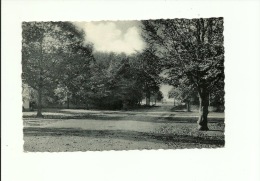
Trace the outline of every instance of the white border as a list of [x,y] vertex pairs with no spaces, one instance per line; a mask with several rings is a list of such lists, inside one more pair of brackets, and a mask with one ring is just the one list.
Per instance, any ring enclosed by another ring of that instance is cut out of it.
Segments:
[[[2,81],[2,146],[2,181],[25,181],[90,180],[187,180],[209,181],[232,180],[240,181],[253,180],[260,180],[260,156],[260,135],[259,131],[260,125],[260,69],[260,46],[259,42],[260,22],[260,1],[145,1],[141,2],[113,1],[100,1],[96,2],[84,1],[19,1],[3,0],[2,5]],[[215,17],[218,16],[224,17],[225,36],[226,114],[226,146],[222,149],[209,149],[134,151],[81,152],[73,153],[23,153],[21,106],[21,82],[20,78],[21,72],[21,21],[42,20],[46,21],[69,20],[73,21],[146,19],[167,18],[184,18]]]

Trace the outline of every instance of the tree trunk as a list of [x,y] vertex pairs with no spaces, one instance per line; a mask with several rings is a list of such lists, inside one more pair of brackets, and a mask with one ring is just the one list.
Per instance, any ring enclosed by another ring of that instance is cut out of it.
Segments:
[[190,112],[190,102],[188,100],[186,103],[187,108],[187,112]]
[[208,114],[209,98],[209,93],[207,91],[203,90],[199,93],[199,99],[200,103],[199,110],[199,118],[197,124],[198,122],[198,129],[202,131],[205,131],[209,130],[207,123],[208,124],[207,118]]
[[210,92],[209,94],[209,106],[211,106],[211,102],[210,99],[211,99],[210,96]]
[[67,109],[69,109],[69,105],[70,105],[68,96],[67,99]]
[[146,105],[149,106],[150,106],[150,92],[148,90],[146,93]]
[[37,109],[37,113],[36,117],[41,118],[43,117],[42,112],[42,90],[40,87],[38,90],[38,102]]
[[43,74],[42,76],[43,72],[42,66],[43,56],[43,49],[42,47],[43,39],[41,39],[40,55],[39,65],[40,69],[38,70],[40,70],[39,74],[38,91],[38,98],[37,113],[36,117],[41,118],[43,117],[42,112],[42,96],[43,80]]

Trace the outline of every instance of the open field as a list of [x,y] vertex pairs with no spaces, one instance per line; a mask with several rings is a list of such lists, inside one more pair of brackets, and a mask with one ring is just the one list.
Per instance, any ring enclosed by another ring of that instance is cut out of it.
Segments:
[[197,112],[173,111],[171,106],[167,105],[161,105],[161,106],[128,111],[111,111],[89,110],[77,110],[61,109],[45,110],[44,115],[45,117],[41,119],[35,118],[36,112],[24,112],[24,150],[31,152],[52,152],[91,151],[114,150],[158,149],[202,148],[215,148],[224,146],[224,113],[209,113],[209,127],[210,131],[202,132],[197,130]]

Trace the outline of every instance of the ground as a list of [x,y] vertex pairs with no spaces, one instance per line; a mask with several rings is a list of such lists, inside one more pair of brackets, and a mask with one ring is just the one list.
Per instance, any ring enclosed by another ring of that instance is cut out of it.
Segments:
[[127,111],[110,111],[90,110],[56,109],[43,110],[44,118],[35,118],[36,112],[24,112],[24,150],[30,152],[61,152],[84,151],[122,150],[153,149],[169,149],[192,148],[215,148],[224,146],[224,113],[209,113],[209,127],[210,131],[197,131],[197,126],[196,124],[198,112],[187,112],[173,109],[171,105],[163,104],[159,106],[149,108],[145,108]]

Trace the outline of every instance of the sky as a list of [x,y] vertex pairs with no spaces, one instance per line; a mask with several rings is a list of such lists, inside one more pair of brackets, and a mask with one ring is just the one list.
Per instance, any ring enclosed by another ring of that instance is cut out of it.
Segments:
[[95,51],[107,52],[124,53],[128,55],[132,54],[139,51],[142,51],[145,46],[145,44],[141,37],[140,22],[136,21],[101,21],[97,22],[74,22],[74,24],[85,32],[86,36],[86,42],[92,42]]
[[[142,51],[145,47],[145,43],[142,39],[141,34],[140,21],[99,21],[95,22],[73,22],[76,26],[84,31],[86,35],[86,40],[85,38],[86,43],[92,43],[95,51],[106,52],[124,53],[128,55],[138,52]],[[161,85],[160,89],[162,92],[166,101],[172,101],[168,97],[168,92],[172,87],[168,85]]]

